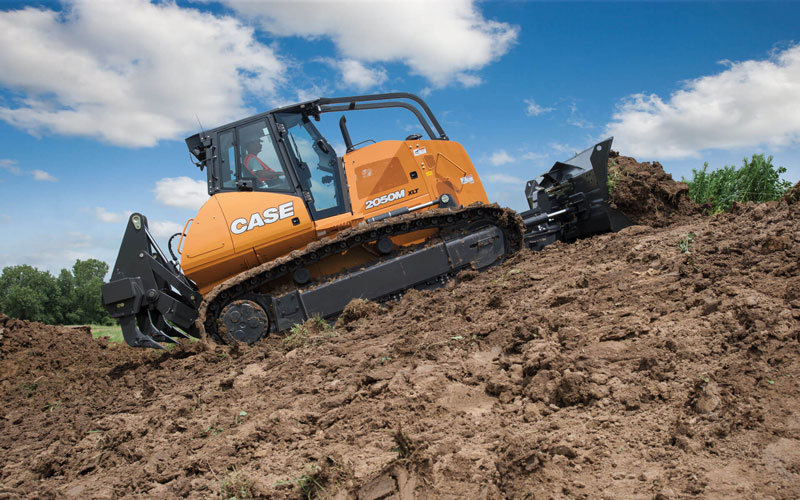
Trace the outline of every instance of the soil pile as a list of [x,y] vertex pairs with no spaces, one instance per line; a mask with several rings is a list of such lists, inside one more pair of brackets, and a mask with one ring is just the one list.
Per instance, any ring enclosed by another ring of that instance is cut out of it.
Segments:
[[740,205],[734,214],[692,217],[680,202],[660,212],[655,223],[674,222],[666,227],[636,226],[569,245],[554,244],[538,254],[524,252],[485,273],[463,273],[459,284],[428,292],[411,292],[384,307],[356,301],[336,326],[312,322],[285,339],[273,338],[251,347],[184,344],[164,353],[96,343],[82,332],[0,318],[3,406],[0,410],[0,498],[334,498],[339,499],[538,498],[676,499],[681,498],[798,498],[800,487],[800,204],[783,202]]
[[672,180],[671,174],[667,174],[659,162],[637,162],[633,157],[621,156],[616,151],[611,151],[609,162],[609,180],[612,206],[620,210],[636,223],[656,227],[662,227],[688,216],[699,214],[701,207],[688,196],[688,184]]

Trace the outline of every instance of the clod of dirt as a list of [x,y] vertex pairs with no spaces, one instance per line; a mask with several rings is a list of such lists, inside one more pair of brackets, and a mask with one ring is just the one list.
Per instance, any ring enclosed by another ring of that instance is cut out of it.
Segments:
[[338,319],[338,324],[343,325],[347,325],[359,319],[367,317],[374,314],[378,314],[381,310],[380,305],[369,300],[357,298],[350,301],[345,307]]

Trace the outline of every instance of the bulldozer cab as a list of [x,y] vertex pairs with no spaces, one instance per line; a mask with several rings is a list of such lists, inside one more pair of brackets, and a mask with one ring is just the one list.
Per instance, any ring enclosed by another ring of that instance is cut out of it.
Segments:
[[201,161],[200,165],[208,168],[208,190],[210,195],[234,191],[248,191],[282,193],[299,196],[303,199],[312,218],[318,220],[343,213],[348,210],[344,177],[336,153],[304,113],[290,113],[268,113],[207,132],[203,138],[197,135],[187,139],[191,151]]
[[[413,94],[394,93],[334,98],[322,98],[273,110],[187,138],[186,143],[201,169],[207,168],[209,194],[240,191],[272,192],[292,195],[302,198],[313,221],[317,221],[353,211],[344,166],[331,145],[314,124],[323,113],[392,108],[401,108],[412,112],[430,139],[448,141],[447,136],[425,102]],[[343,115],[339,124],[347,155],[358,148],[352,142]],[[416,135],[405,140],[418,140],[422,136]]]

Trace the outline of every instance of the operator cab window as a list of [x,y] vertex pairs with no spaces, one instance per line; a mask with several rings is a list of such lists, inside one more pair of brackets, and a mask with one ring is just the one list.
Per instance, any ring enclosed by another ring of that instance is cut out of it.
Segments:
[[290,187],[288,179],[275,150],[267,125],[264,119],[256,122],[239,127],[237,131],[239,148],[239,179],[252,181],[254,191],[289,191]]
[[293,113],[284,113],[276,115],[276,120],[287,128],[287,146],[303,190],[311,194],[311,199],[308,204],[316,220],[344,213],[345,205],[342,190],[342,180],[340,176],[340,169],[336,153],[310,121],[301,114]]

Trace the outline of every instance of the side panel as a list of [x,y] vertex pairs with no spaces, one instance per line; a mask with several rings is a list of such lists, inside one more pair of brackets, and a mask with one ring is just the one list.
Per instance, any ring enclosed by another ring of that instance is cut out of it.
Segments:
[[226,231],[230,234],[235,253],[255,255],[260,263],[268,261],[305,246],[315,238],[314,225],[303,201],[298,196],[280,193],[258,192],[234,192],[216,194],[226,221]]
[[448,141],[425,141],[427,152],[422,156],[425,164],[425,179],[437,196],[445,193],[450,195],[456,204],[465,206],[475,202],[489,203],[485,190],[474,166],[462,145],[456,142]]
[[415,141],[385,141],[364,147],[344,156],[344,164],[348,180],[354,216],[369,217],[398,208],[416,205],[437,199],[441,194],[449,194],[458,205],[468,205],[475,202],[489,203],[484,188],[471,161],[461,144],[450,141],[419,140]]
[[403,206],[419,204],[430,200],[422,174],[421,166],[416,162],[413,152],[408,143],[401,141],[383,141],[359,149],[344,156],[344,165],[349,187],[353,214],[360,216],[370,216]]
[[234,255],[234,250],[229,230],[216,196],[211,196],[200,209],[193,222],[189,225],[183,246],[181,258],[181,267],[185,275],[194,281],[203,293],[210,284],[221,281],[243,269],[243,262]]
[[181,265],[186,276],[193,280],[204,294],[219,283],[237,274],[309,244],[315,236],[314,226],[303,202],[299,197],[280,193],[256,192],[226,192],[213,195],[201,209],[188,230],[181,260]]

